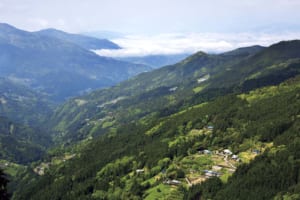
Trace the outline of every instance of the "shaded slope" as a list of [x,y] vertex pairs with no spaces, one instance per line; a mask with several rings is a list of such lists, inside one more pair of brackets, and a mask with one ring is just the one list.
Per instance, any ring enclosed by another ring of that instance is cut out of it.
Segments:
[[40,130],[31,128],[27,126],[12,122],[6,118],[0,117],[0,160],[7,160],[11,162],[15,162],[21,164],[27,164],[31,162],[36,161],[42,158],[45,154],[46,148],[50,146],[51,142],[51,137],[44,132]]
[[[26,81],[28,85],[50,95],[53,100],[61,101],[68,97],[80,94],[80,92],[85,92],[86,90],[109,86],[126,79],[141,72],[149,70],[148,66],[133,64],[99,56],[75,44],[52,37],[37,34],[20,30],[6,24],[0,24],[0,66],[1,64],[0,76],[8,76]],[[69,92],[64,94],[67,89]]]
[[12,120],[20,123],[27,124],[35,126],[41,126],[47,117],[52,114],[53,108],[53,104],[46,100],[48,98],[44,95],[34,91],[27,87],[21,84],[17,83],[18,79],[13,81],[6,78],[0,78],[0,116],[4,116]]

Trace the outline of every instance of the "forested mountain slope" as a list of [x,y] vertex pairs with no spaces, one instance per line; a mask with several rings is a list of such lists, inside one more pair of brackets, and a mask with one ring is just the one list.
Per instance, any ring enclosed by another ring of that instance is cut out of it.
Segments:
[[[80,150],[80,154],[69,161],[52,167],[50,171],[36,182],[23,187],[16,195],[15,199],[171,199],[195,198],[199,195],[205,199],[254,199],[269,199],[286,195],[290,196],[298,193],[299,159],[298,153],[300,113],[300,77],[298,76],[278,85],[259,88],[246,93],[225,95],[209,102],[191,106],[177,113],[151,121],[140,119],[111,130],[105,135],[97,139],[90,141]],[[225,163],[222,157],[226,155],[221,153],[225,149],[240,158],[239,162],[228,156]],[[217,167],[221,168],[216,177],[210,179],[207,173]],[[199,149],[206,149],[212,153],[199,154]],[[169,179],[178,181],[173,187]],[[198,185],[197,179],[202,179],[202,185]]]
[[[232,199],[270,199],[297,198],[298,192],[299,162],[300,92],[300,44],[298,40],[278,43],[267,48],[258,48],[240,49],[234,52],[217,55],[210,55],[200,52],[175,65],[166,67],[149,73],[145,73],[109,89],[97,91],[85,96],[75,98],[58,108],[47,125],[54,125],[56,142],[61,145],[51,151],[41,164],[50,163],[45,174],[39,177],[28,176],[23,179],[14,195],[14,199],[169,199]],[[60,156],[65,161],[57,161]]]
[[78,95],[93,89],[110,86],[127,79],[139,73],[150,70],[150,67],[143,65],[139,65],[112,59],[113,58],[102,57],[78,45],[67,40],[41,34],[20,30],[7,24],[0,24],[0,76],[14,79],[35,89],[45,93],[53,100],[60,102],[70,97]]
[[[200,52],[175,65],[169,66],[147,73],[142,74],[111,88],[94,92],[88,95],[73,99],[57,109],[52,117],[51,126],[58,132],[58,136],[64,141],[80,140],[106,132],[108,129],[143,117],[154,118],[158,115],[169,115],[192,104],[204,102],[231,92],[245,92],[258,87],[277,84],[299,73],[300,55],[297,55],[300,49],[299,40],[279,43],[267,48],[263,48],[249,47],[248,49],[239,49],[235,51],[218,55],[210,55]],[[291,45],[292,53],[290,51],[281,49],[281,46]],[[280,55],[282,59],[277,58],[269,59],[270,55]],[[260,63],[260,67],[257,67],[257,63]],[[250,53],[245,53],[245,50]]]
[[27,164],[34,161],[40,160],[44,156],[46,152],[46,148],[52,144],[50,135],[45,132],[41,130],[32,128],[28,126],[13,122],[4,117],[0,117],[0,145],[1,149],[0,154],[0,160],[5,160],[21,164]]
[[3,116],[20,123],[37,126],[41,126],[44,122],[46,118],[52,113],[54,107],[52,103],[47,100],[47,96],[43,94],[36,92],[29,88],[23,85],[18,83],[17,81],[13,81],[6,78],[0,78],[0,116],[4,117]]

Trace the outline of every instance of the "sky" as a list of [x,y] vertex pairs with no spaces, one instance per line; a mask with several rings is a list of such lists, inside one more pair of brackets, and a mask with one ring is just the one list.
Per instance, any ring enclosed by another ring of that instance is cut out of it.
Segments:
[[281,40],[300,39],[300,0],[146,0],[50,0],[0,0],[0,22],[4,22],[25,30],[34,31],[51,27],[73,33],[96,33],[102,31],[109,31],[119,33],[112,40],[124,48],[114,51],[109,50],[95,51],[101,55],[114,56],[131,56],[156,54],[192,53],[199,50],[213,52],[220,52],[230,50],[238,47],[257,44],[262,45],[269,45]]

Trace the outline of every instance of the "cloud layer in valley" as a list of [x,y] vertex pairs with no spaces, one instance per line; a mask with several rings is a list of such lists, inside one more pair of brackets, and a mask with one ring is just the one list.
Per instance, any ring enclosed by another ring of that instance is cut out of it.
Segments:
[[100,55],[111,56],[132,56],[162,54],[193,53],[200,50],[210,52],[219,52],[233,49],[239,47],[258,44],[266,45],[283,40],[300,38],[299,34],[300,30],[300,0],[193,0],[151,0],[147,1],[135,0],[89,0],[85,1],[79,0],[21,0],[0,0],[0,21],[11,24],[19,28],[32,31],[48,28],[54,28],[74,33],[88,33],[102,31],[116,32],[127,35],[113,40],[124,48],[120,50],[105,50],[97,51]]
[[226,51],[241,47],[256,45],[268,46],[282,40],[290,40],[300,38],[300,32],[284,32],[276,34],[266,33],[209,33],[167,34],[162,34],[150,36],[134,35],[130,35],[112,40],[124,49],[112,50],[105,49],[101,50],[95,50],[93,51],[102,56],[117,57],[144,56],[149,55],[156,55],[161,54],[166,55],[170,54],[193,53],[199,51],[203,51],[213,53],[217,53]]

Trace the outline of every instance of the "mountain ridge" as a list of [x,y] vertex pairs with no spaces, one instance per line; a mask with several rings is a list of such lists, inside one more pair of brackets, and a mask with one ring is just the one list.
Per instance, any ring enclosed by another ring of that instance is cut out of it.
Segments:
[[[10,31],[0,31],[0,65],[2,66],[0,70],[0,76],[11,76],[20,79],[29,79],[28,84],[32,87],[49,94],[53,100],[60,102],[65,99],[71,96],[75,96],[87,90],[110,86],[135,75],[142,72],[152,69],[148,66],[129,63],[112,59],[113,58],[102,57],[84,48],[70,42],[47,36],[45,36],[17,29],[10,25],[2,24],[2,29]],[[81,80],[81,84],[77,82],[76,79]],[[69,92],[64,94],[66,88]],[[77,77],[75,79],[71,77]]]
[[61,31],[56,29],[50,28],[49,29],[45,29],[38,31],[34,32],[35,34],[40,35],[52,37],[54,37],[58,39],[65,40],[69,42],[74,43],[86,49],[92,50],[101,49],[120,49],[121,47],[114,43],[106,39],[102,39],[94,38],[92,37],[79,34],[72,34]]
[[[59,107],[52,117],[55,123],[51,125],[59,132],[63,131],[66,133],[73,134],[78,130],[80,137],[88,132],[85,125],[82,127],[79,122],[84,123],[84,120],[102,116],[109,112],[116,111],[120,112],[117,118],[124,123],[129,121],[123,121],[127,119],[135,120],[130,115],[130,110],[141,109],[136,117],[145,117],[155,110],[164,110],[168,113],[175,109],[185,107],[183,102],[190,101],[200,102],[207,100],[235,91],[247,91],[255,88],[279,83],[298,74],[299,68],[300,60],[295,60],[285,63],[277,64],[269,69],[271,61],[261,68],[257,68],[255,64],[256,60],[255,56],[260,55],[262,51],[273,51],[273,46],[258,52],[254,51],[252,55],[244,54],[233,55],[210,55],[200,51],[177,64],[161,68],[148,73],[144,73],[122,83],[109,89],[96,91],[89,95],[76,98]],[[245,63],[249,63],[249,69],[245,72],[242,66],[246,66]],[[79,120],[77,122],[68,117],[76,115]],[[149,103],[153,105],[153,109],[149,110],[145,109]],[[78,101],[85,101],[84,105],[78,107]],[[100,112],[93,114],[94,107]],[[72,112],[68,114],[69,108],[72,108]],[[66,137],[72,138],[72,136],[67,134]],[[170,104],[169,98],[173,99]],[[115,102],[110,104],[107,102]]]

